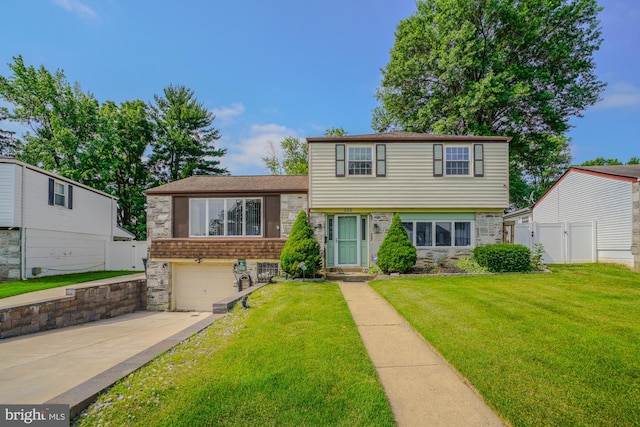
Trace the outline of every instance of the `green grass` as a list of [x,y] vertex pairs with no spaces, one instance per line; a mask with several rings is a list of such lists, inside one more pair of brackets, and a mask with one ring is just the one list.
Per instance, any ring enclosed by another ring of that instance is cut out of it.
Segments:
[[250,309],[237,308],[230,314],[121,381],[99,398],[77,422],[82,426],[120,426],[124,425],[159,426],[394,426],[394,420],[383,390],[358,334],[355,324],[337,285],[329,283],[284,283],[270,285],[253,293],[249,299]]
[[25,280],[0,282],[0,298],[8,297],[36,291],[82,283],[90,281],[137,273],[133,271],[99,271],[97,272],[91,272],[50,276]]
[[398,278],[375,281],[370,284],[399,311],[483,396],[489,405],[514,426],[640,426],[640,275],[620,266],[591,264],[552,267],[553,274],[501,275],[424,278]]

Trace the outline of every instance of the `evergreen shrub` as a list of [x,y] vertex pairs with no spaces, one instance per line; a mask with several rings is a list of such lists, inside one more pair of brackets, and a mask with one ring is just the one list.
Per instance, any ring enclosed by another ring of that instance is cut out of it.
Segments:
[[405,229],[402,226],[401,220],[399,215],[395,213],[390,227],[379,249],[377,263],[378,267],[385,273],[403,273],[407,271],[415,265],[417,258],[417,253],[416,249],[412,244]]
[[[304,211],[300,211],[293,225],[290,233],[281,253],[280,261],[280,265],[283,271],[293,278],[304,277],[313,277],[317,271],[321,270],[322,262],[320,252],[320,246],[318,242],[314,237],[313,230]],[[301,263],[304,263],[306,270],[301,269]]]

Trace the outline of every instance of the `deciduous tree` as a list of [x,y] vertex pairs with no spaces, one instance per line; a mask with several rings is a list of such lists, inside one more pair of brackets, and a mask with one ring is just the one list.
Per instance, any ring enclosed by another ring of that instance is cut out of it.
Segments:
[[[372,126],[377,131],[399,130],[431,133],[511,136],[511,163],[524,183],[530,184],[531,173],[535,168],[524,169],[524,165],[532,160],[528,154],[531,147],[544,143],[544,152],[561,161],[557,168],[566,162],[565,132],[570,128],[569,118],[581,116],[583,110],[596,102],[605,85],[596,78],[593,54],[602,42],[597,15],[601,9],[595,0],[531,0],[525,1],[503,0],[418,0],[416,13],[398,24],[389,62],[383,70],[383,79],[376,95],[381,104],[374,110]],[[544,177],[535,177],[541,183]]]

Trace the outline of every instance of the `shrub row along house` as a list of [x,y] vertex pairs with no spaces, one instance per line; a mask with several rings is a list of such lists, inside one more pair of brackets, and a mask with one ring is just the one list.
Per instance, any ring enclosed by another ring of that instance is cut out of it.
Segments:
[[403,224],[418,252],[418,267],[441,258],[455,258],[469,254],[476,245],[500,242],[502,238],[502,214],[508,203],[509,162],[508,137],[445,136],[398,132],[377,134],[308,138],[309,176],[195,176],[147,190],[149,258],[147,272],[150,310],[211,310],[212,303],[236,292],[232,266],[239,261],[253,277],[276,266],[294,220],[301,210],[306,211],[322,249],[326,268],[366,268],[376,260],[377,253],[395,212],[400,214]]

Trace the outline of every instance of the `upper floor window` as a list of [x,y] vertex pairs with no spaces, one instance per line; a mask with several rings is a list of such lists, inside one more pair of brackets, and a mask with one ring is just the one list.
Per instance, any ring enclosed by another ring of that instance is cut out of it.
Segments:
[[408,234],[413,245],[417,247],[471,247],[471,239],[472,221],[404,221],[402,224]]
[[372,147],[349,147],[348,152],[348,175],[372,175]]
[[67,185],[63,182],[57,181],[53,178],[49,178],[48,191],[48,204],[52,206],[58,206],[65,207],[69,209],[73,208],[73,185]]
[[[341,177],[345,176],[345,163],[346,165],[346,175],[351,176],[370,176],[374,174],[374,151],[373,146],[365,146],[361,145],[345,146],[345,144],[336,144],[336,176]],[[375,150],[376,176],[386,176],[386,144],[377,144]]]
[[446,147],[446,163],[445,171],[446,175],[469,175],[469,147],[454,146],[452,147]]
[[[473,176],[478,177],[484,176],[484,148],[483,144],[474,144],[472,153],[471,146],[463,145],[455,145],[433,144],[433,175],[437,177],[448,176],[467,176],[471,175],[473,166]],[[473,152],[473,165],[471,155]]]
[[191,236],[262,236],[262,199],[258,198],[211,198],[209,199],[191,199],[189,207],[189,227]]

